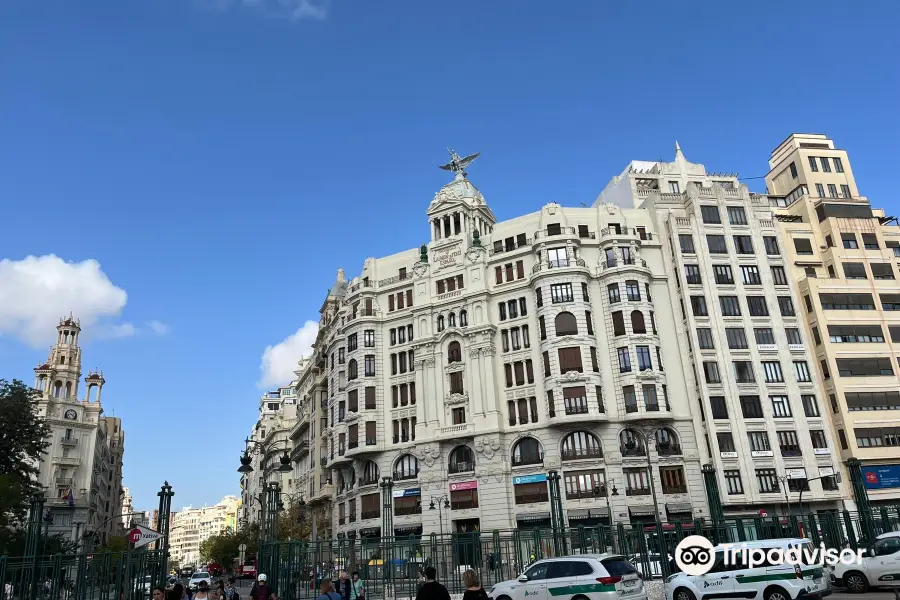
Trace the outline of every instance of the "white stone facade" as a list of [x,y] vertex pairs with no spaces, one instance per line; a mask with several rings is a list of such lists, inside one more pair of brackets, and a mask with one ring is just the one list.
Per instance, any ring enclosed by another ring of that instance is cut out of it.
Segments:
[[[597,199],[597,206],[609,202],[628,207],[639,206],[652,216],[663,238],[662,251],[674,319],[680,320],[675,332],[693,410],[706,454],[714,464],[726,516],[756,515],[762,508],[775,515],[786,504],[802,499],[806,510],[842,508],[850,490],[833,477],[840,467],[828,418],[829,406],[816,371],[812,345],[803,324],[803,305],[783,249],[785,242],[766,197],[751,194],[735,175],[708,174],[703,165],[688,162],[678,147],[674,163],[633,161],[621,175],[615,177]],[[804,489],[802,478],[815,479]]]
[[47,529],[51,535],[58,534],[80,541],[86,533],[97,535],[101,542],[121,533],[122,493],[122,465],[124,453],[124,432],[120,418],[102,416],[101,391],[105,380],[101,372],[91,371],[84,381],[87,387],[83,398],[79,398],[79,385],[82,372],[82,351],[78,344],[81,331],[79,321],[71,315],[59,321],[57,343],[52,347],[47,361],[35,368],[35,388],[40,392],[39,413],[51,427],[50,445],[40,464],[39,483],[46,491],[48,509],[53,520]]
[[173,560],[177,561],[180,566],[192,565],[196,567],[201,563],[200,545],[206,540],[213,536],[223,534],[234,528],[236,516],[240,502],[236,496],[225,496],[215,505],[196,508],[186,507],[179,511],[172,513],[170,529],[170,547]]
[[[432,240],[424,247],[365,262],[361,274],[344,285],[342,272],[324,307],[314,354],[298,372],[298,381],[310,382],[297,392],[300,419],[291,438],[296,457],[303,439],[300,421],[309,418],[310,468],[328,468],[309,483],[314,498],[331,493],[333,533],[348,536],[381,534],[382,495],[377,482],[389,475],[393,481],[393,534],[505,529],[549,524],[550,505],[545,477],[549,470],[559,471],[564,518],[569,525],[604,523],[622,521],[653,520],[654,508],[647,469],[649,455],[660,520],[708,518],[692,402],[694,383],[681,361],[680,326],[670,308],[677,302],[664,249],[650,211],[606,205],[575,209],[549,203],[536,212],[498,224],[481,194],[460,171],[454,181],[442,187],[427,210]],[[445,496],[451,508],[429,510],[432,499],[440,507]],[[639,435],[651,431],[648,449]]]

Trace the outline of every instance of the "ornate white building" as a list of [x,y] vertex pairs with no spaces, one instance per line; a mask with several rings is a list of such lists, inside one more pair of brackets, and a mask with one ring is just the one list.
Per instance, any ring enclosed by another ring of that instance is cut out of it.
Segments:
[[79,321],[71,315],[59,320],[57,342],[51,349],[47,361],[35,368],[35,387],[40,393],[39,414],[46,419],[51,428],[50,445],[40,464],[39,483],[45,488],[48,498],[47,506],[52,519],[49,534],[61,534],[78,541],[86,534],[95,534],[103,543],[109,536],[121,533],[122,496],[122,464],[124,452],[124,432],[120,418],[102,416],[101,392],[105,381],[100,371],[91,371],[84,380],[86,387],[83,397],[79,399],[79,386],[82,373],[82,352],[78,342],[81,330]]
[[392,478],[392,535],[549,526],[548,470],[559,471],[564,521],[570,525],[631,521],[674,520],[708,517],[693,415],[694,381],[682,363],[681,324],[672,308],[678,300],[666,252],[651,211],[605,204],[589,208],[570,208],[551,203],[530,214],[498,223],[481,192],[468,180],[464,169],[472,159],[456,157],[446,166],[456,177],[436,194],[428,209],[429,243],[384,258],[367,258],[359,275],[345,282],[342,270],[323,307],[313,356],[300,365],[297,382],[297,417],[288,434],[296,464],[293,479],[305,482],[306,501],[331,501],[333,534],[351,536],[382,535],[382,495],[378,485],[384,476]]

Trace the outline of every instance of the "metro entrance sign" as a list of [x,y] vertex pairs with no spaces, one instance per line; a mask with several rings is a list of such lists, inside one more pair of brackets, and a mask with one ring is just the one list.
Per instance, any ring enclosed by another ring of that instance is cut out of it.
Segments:
[[138,526],[129,531],[127,535],[127,540],[134,545],[134,548],[138,548],[151,543],[163,537],[161,533],[150,529],[139,524]]

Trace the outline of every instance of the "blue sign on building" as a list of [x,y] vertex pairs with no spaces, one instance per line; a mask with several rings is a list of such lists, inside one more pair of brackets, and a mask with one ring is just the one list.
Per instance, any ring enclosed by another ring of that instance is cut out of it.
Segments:
[[526,484],[533,483],[546,482],[547,478],[546,474],[535,474],[531,475],[517,476],[513,478],[513,485]]
[[900,487],[900,465],[885,465],[883,466],[876,466],[862,467],[861,469],[866,489],[884,489]]
[[421,496],[421,488],[408,488],[406,489],[397,489],[393,490],[392,495],[395,498],[402,497],[417,496]]

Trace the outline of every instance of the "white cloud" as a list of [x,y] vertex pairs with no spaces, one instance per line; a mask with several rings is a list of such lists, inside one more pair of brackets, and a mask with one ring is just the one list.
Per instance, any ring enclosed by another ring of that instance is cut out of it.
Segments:
[[52,254],[38,257],[30,256],[18,261],[7,259],[0,260],[0,335],[8,335],[18,338],[36,348],[55,339],[55,328],[60,317],[71,313],[81,320],[82,327],[93,325],[101,317],[118,316],[127,302],[127,293],[111,282],[96,260],[91,259],[76,263],[68,262]]
[[171,330],[170,326],[157,320],[151,320],[145,323],[147,328],[153,333],[157,335],[162,336],[167,335]]
[[306,321],[301,328],[278,344],[267,346],[262,354],[260,367],[261,375],[259,382],[261,388],[287,384],[295,377],[293,372],[296,368],[299,359],[310,354],[318,332],[318,324],[313,321]]
[[79,319],[86,338],[118,339],[131,337],[146,332],[161,336],[169,332],[169,327],[160,321],[150,320],[141,329],[130,322],[116,323],[107,322],[107,318],[119,316],[128,301],[126,292],[112,283],[96,260],[90,259],[79,262],[68,262],[51,254],[39,257],[29,256],[19,261],[7,259],[0,260],[0,336],[6,335],[17,338],[36,348],[54,342],[59,318],[70,314]]
[[265,16],[271,18],[282,18],[294,21],[303,19],[324,20],[327,16],[330,5],[330,0],[195,0],[203,7],[215,10],[227,10],[234,7],[240,7],[258,11]]

